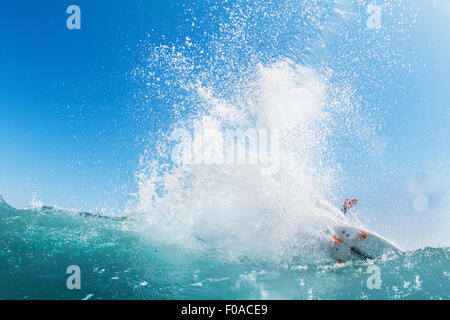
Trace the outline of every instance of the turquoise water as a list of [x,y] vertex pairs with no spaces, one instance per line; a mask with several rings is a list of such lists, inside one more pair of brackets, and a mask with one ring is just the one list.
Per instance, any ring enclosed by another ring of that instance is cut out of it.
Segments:
[[[362,261],[343,264],[328,262],[302,264],[300,260],[277,263],[264,259],[248,258],[241,256],[231,260],[216,250],[198,250],[173,244],[159,244],[143,236],[134,224],[126,219],[114,219],[45,207],[23,210],[17,210],[2,202],[0,206],[0,256],[1,260],[0,277],[0,299],[235,299],[450,299],[450,267],[449,248],[425,248],[367,262]],[[81,270],[81,290],[69,290],[66,286],[68,265],[78,265]],[[380,268],[381,289],[369,289],[366,283],[370,275],[366,271],[372,263]]]

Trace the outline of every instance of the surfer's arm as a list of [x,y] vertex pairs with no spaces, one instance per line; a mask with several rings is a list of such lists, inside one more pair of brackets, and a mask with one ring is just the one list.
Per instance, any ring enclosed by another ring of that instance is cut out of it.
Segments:
[[347,198],[341,210],[345,215],[349,209],[358,203],[358,199],[355,198],[351,200],[348,199],[350,198]]

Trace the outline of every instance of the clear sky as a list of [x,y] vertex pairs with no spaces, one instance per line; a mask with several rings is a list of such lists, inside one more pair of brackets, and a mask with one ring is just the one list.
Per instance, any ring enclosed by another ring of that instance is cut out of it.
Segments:
[[[121,207],[135,190],[134,174],[145,145],[141,137],[164,126],[168,117],[163,108],[158,112],[156,107],[153,119],[138,119],[136,111],[141,105],[135,94],[140,93],[130,72],[138,65],[141,52],[137,49],[143,40],[169,44],[185,39],[186,9],[196,4],[172,1],[94,1],[78,0],[74,2],[45,0],[39,1],[3,0],[0,5],[0,192],[13,206],[24,207],[33,199],[69,208],[94,210],[106,207]],[[409,39],[397,42],[394,33],[391,40],[402,55],[402,64],[382,84],[382,94],[376,94],[380,82],[364,81],[366,69],[353,68],[355,74],[352,85],[361,95],[363,103],[378,105],[384,110],[381,134],[386,144],[386,156],[383,169],[360,166],[350,157],[342,164],[356,182],[344,184],[348,194],[361,197],[370,208],[379,208],[379,214],[393,207],[401,207],[403,212],[409,212],[416,197],[425,194],[439,217],[414,214],[413,219],[418,225],[433,221],[448,227],[450,137],[450,4],[444,0],[413,0],[417,14],[416,24],[409,29]],[[82,9],[82,30],[68,30],[66,26],[66,7],[75,3]],[[335,35],[334,47],[329,48],[329,54],[341,54],[347,40],[343,36]],[[372,69],[382,68],[373,56]],[[386,21],[384,34],[389,34],[389,25]],[[218,27],[205,25],[204,30]],[[197,15],[207,14],[199,9]]]
[[93,208],[112,202],[132,188],[139,154],[142,150],[136,142],[136,124],[132,118],[132,91],[130,74],[136,63],[135,49],[140,40],[146,39],[149,32],[159,34],[174,34],[170,30],[176,26],[176,17],[167,1],[78,1],[82,15],[82,30],[70,30],[66,29],[66,9],[71,3],[63,1],[1,1],[0,37],[2,41],[0,55],[0,136],[0,168],[0,192],[14,204],[20,206],[28,204],[34,195],[42,201],[74,208],[78,206]]

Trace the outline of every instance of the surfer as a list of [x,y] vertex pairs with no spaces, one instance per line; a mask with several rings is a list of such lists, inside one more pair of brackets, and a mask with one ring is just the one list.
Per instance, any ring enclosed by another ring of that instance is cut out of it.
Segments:
[[355,198],[351,200],[348,199],[350,198],[347,198],[341,210],[345,215],[349,209],[354,206],[358,203],[358,199]]

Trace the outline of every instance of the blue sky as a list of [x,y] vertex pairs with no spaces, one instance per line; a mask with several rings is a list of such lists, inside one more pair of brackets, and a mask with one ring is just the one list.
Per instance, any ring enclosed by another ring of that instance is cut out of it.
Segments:
[[93,208],[115,200],[123,194],[122,186],[132,186],[134,171],[137,165],[138,152],[142,151],[135,142],[135,123],[130,118],[130,73],[135,63],[133,50],[141,39],[145,39],[148,32],[171,34],[170,29],[175,26],[170,6],[163,1],[140,2],[78,1],[82,11],[82,30],[70,30],[66,29],[66,7],[72,3],[61,1],[2,1],[0,8],[2,14],[0,36],[2,40],[0,87],[0,108],[2,116],[0,120],[0,149],[1,155],[0,192],[16,205],[23,206],[30,201],[33,193],[40,200],[75,208],[79,205]]
[[[64,207],[94,210],[105,207],[121,207],[135,189],[134,173],[144,146],[141,139],[147,132],[157,130],[168,118],[163,107],[154,119],[138,119],[134,111],[139,103],[136,98],[137,86],[130,73],[139,63],[139,45],[142,40],[171,44],[186,37],[183,27],[186,23],[185,8],[196,5],[188,2],[152,1],[79,1],[75,3],[63,1],[19,1],[5,0],[0,3],[0,40],[0,193],[12,204],[19,207],[27,205],[34,196],[47,204],[56,204]],[[386,155],[381,168],[368,168],[357,163],[358,158],[349,157],[343,164],[345,170],[354,173],[354,183],[346,182],[343,187],[349,195],[360,196],[371,209],[378,208],[379,214],[401,204],[403,212],[411,210],[411,202],[415,195],[407,192],[405,185],[424,182],[437,177],[439,186],[431,190],[425,190],[431,200],[448,212],[449,160],[450,54],[450,6],[443,0],[431,1],[419,0],[414,2],[418,13],[416,25],[410,29],[410,39],[396,43],[394,34],[392,46],[401,51],[404,67],[397,68],[386,80],[379,95],[376,84],[364,80],[364,68],[354,69],[357,73],[352,84],[361,96],[363,103],[389,107],[385,113],[381,135],[387,144]],[[68,30],[66,26],[66,8],[71,4],[79,4],[82,14],[82,30]],[[330,52],[338,52],[339,43],[345,40],[336,35],[335,48],[330,48]],[[413,216],[419,224],[428,219],[422,216]],[[374,69],[384,67],[371,62]],[[207,14],[199,9],[198,15]],[[217,27],[205,25],[205,29]],[[383,28],[390,27],[387,21]]]

